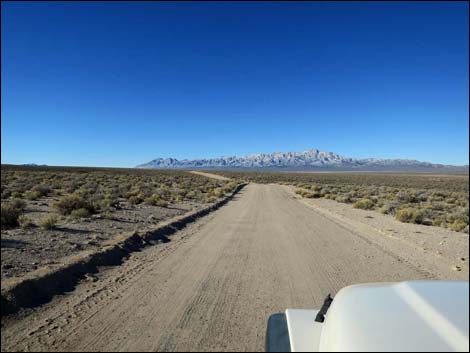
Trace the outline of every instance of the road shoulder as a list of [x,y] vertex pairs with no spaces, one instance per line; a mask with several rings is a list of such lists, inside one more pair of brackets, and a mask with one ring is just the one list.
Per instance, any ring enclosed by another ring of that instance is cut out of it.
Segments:
[[434,274],[441,279],[459,279],[468,280],[469,274],[468,254],[469,250],[469,237],[466,233],[455,232],[444,228],[404,223],[397,221],[393,217],[374,211],[355,209],[351,205],[325,199],[307,199],[295,194],[295,187],[283,185],[282,187],[294,198],[321,215],[340,225],[349,229],[354,233],[401,257],[405,260]]

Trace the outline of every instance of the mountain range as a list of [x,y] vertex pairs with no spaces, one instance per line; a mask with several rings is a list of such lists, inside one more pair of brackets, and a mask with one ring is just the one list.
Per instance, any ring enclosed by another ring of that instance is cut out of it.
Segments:
[[342,156],[332,152],[327,152],[314,149],[310,149],[300,152],[286,152],[260,153],[242,156],[231,156],[205,159],[197,159],[189,160],[187,159],[179,160],[175,158],[158,158],[144,164],[139,165],[135,168],[158,169],[216,169],[237,170],[241,169],[248,170],[281,170],[304,171],[316,170],[331,171],[469,171],[469,165],[460,166],[437,164],[415,160],[401,159],[357,158],[353,158]]

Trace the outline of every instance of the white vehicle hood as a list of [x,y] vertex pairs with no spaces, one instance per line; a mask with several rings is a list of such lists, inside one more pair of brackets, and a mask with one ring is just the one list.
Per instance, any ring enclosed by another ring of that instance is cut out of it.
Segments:
[[393,284],[387,283],[349,286],[338,292],[328,312],[320,333],[315,334],[317,342],[312,342],[312,348],[316,348],[320,351],[469,351],[469,283],[461,281],[414,281]]

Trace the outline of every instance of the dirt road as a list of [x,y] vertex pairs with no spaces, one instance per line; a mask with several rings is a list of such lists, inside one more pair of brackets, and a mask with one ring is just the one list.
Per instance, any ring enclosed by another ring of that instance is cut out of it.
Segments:
[[147,248],[133,256],[121,266],[107,269],[81,283],[74,292],[63,295],[22,319],[14,318],[4,320],[2,330],[2,350],[160,351],[189,350],[234,351],[263,350],[265,327],[268,316],[288,308],[312,308],[320,306],[325,296],[349,284],[365,282],[434,278],[439,276],[403,258],[308,207],[294,198],[285,188],[277,185],[262,185],[250,184],[232,201],[217,211],[174,235],[170,242]]
[[204,176],[215,179],[220,180],[230,180],[229,178],[219,175],[211,173],[204,172],[198,171],[190,171],[190,173],[191,173]]

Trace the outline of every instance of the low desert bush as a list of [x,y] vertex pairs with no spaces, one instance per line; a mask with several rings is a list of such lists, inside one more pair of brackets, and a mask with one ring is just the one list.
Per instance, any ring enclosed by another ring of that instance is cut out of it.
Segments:
[[23,196],[23,192],[19,191],[12,191],[11,196],[15,198],[22,198]]
[[143,195],[140,194],[135,196],[130,196],[128,199],[128,201],[132,204],[139,204],[143,202],[144,200],[144,199]]
[[461,209],[447,215],[447,221],[451,223],[458,221],[468,224],[469,220],[468,211],[464,210],[466,209]]
[[11,228],[16,227],[20,224],[18,220],[22,210],[16,207],[15,207],[10,203],[6,203],[1,205],[1,228]]
[[36,200],[41,197],[41,193],[39,191],[35,191],[29,190],[24,193],[24,197],[29,200]]
[[177,202],[182,202],[184,199],[182,195],[177,194],[177,195],[174,196],[174,201]]
[[1,193],[1,199],[3,200],[8,199],[11,195],[12,194],[10,190],[3,190]]
[[306,190],[298,189],[294,192],[297,194],[302,196],[307,192]]
[[194,190],[190,190],[192,191],[187,192],[186,197],[190,199],[192,199],[196,198],[196,192]]
[[154,194],[153,195],[146,198],[145,197],[144,203],[147,205],[155,205],[158,199],[158,196]]
[[217,189],[219,188],[215,189],[212,192],[213,195],[218,198],[223,197],[225,193],[222,189]]
[[410,203],[418,201],[415,194],[408,191],[400,191],[396,194],[396,198],[400,201],[406,203]]
[[84,209],[88,210],[89,213],[94,213],[95,207],[91,203],[84,199],[84,197],[77,194],[70,194],[72,195],[67,195],[60,198],[54,205],[60,214],[65,215],[70,215],[73,210]]
[[25,201],[21,199],[16,198],[14,199],[13,199],[9,202],[11,206],[21,211],[22,213],[26,207],[26,203]]
[[45,185],[36,185],[32,190],[38,194],[40,198],[41,197],[46,196],[50,194],[51,190],[51,189],[49,186]]
[[448,226],[449,229],[459,232],[464,231],[467,227],[468,229],[468,223],[462,220],[456,220],[452,223],[449,223]]
[[75,209],[71,211],[70,216],[73,218],[77,219],[82,218],[86,218],[90,216],[90,212],[85,208],[78,208],[80,209]]
[[216,198],[213,196],[210,196],[206,197],[205,201],[208,203],[212,203],[216,202]]
[[446,220],[448,224],[448,228],[455,231],[463,231],[469,224],[468,208],[462,208],[460,209],[447,215]]
[[34,227],[34,224],[30,218],[24,215],[20,215],[18,218],[18,222],[20,227],[23,229],[28,229]]
[[353,207],[356,208],[367,210],[370,210],[374,208],[375,206],[375,204],[371,199],[367,198],[362,198],[354,203]]
[[424,218],[422,213],[418,210],[411,208],[404,208],[398,210],[395,215],[396,219],[402,222],[408,223],[412,223],[421,224]]
[[114,220],[115,218],[112,212],[108,211],[104,211],[106,212],[101,213],[101,216],[103,219]]
[[318,192],[322,190],[322,186],[320,185],[313,185],[312,184],[311,189]]
[[308,198],[318,198],[322,197],[321,193],[317,191],[312,191],[314,192],[308,192],[302,195],[303,197]]
[[335,201],[343,203],[352,203],[353,201],[353,199],[348,195],[340,195],[335,197]]
[[164,200],[161,200],[161,199],[157,201],[156,206],[161,207],[166,207],[164,208],[168,207],[168,202]]
[[305,198],[318,198],[322,197],[322,195],[319,191],[315,191],[311,192],[307,190],[303,189],[299,189],[295,192]]
[[439,202],[432,202],[431,205],[432,209],[436,210],[437,211],[445,211],[446,207],[446,204],[443,202],[437,201]]
[[435,217],[432,219],[432,225],[435,226],[445,227],[444,228],[447,226],[446,220],[444,215],[440,215]]
[[116,195],[107,194],[99,201],[97,203],[98,208],[102,211],[106,211],[111,209],[112,208],[118,208],[119,204],[119,202]]
[[384,202],[384,203],[380,209],[380,212],[384,214],[393,215],[394,215],[399,207],[399,203],[395,202]]
[[168,203],[164,200],[160,198],[161,197],[153,193],[153,195],[145,199],[144,203],[148,205],[164,207],[167,207]]
[[225,193],[230,193],[234,190],[237,185],[237,183],[233,182],[231,182],[229,183],[223,187],[224,194]]
[[42,229],[49,230],[53,229],[56,227],[58,220],[58,219],[57,215],[51,214],[53,215],[48,215],[43,218],[39,221],[39,225]]
[[70,180],[65,186],[65,191],[69,193],[73,193],[77,190],[78,190],[81,185],[79,181],[75,180]]

